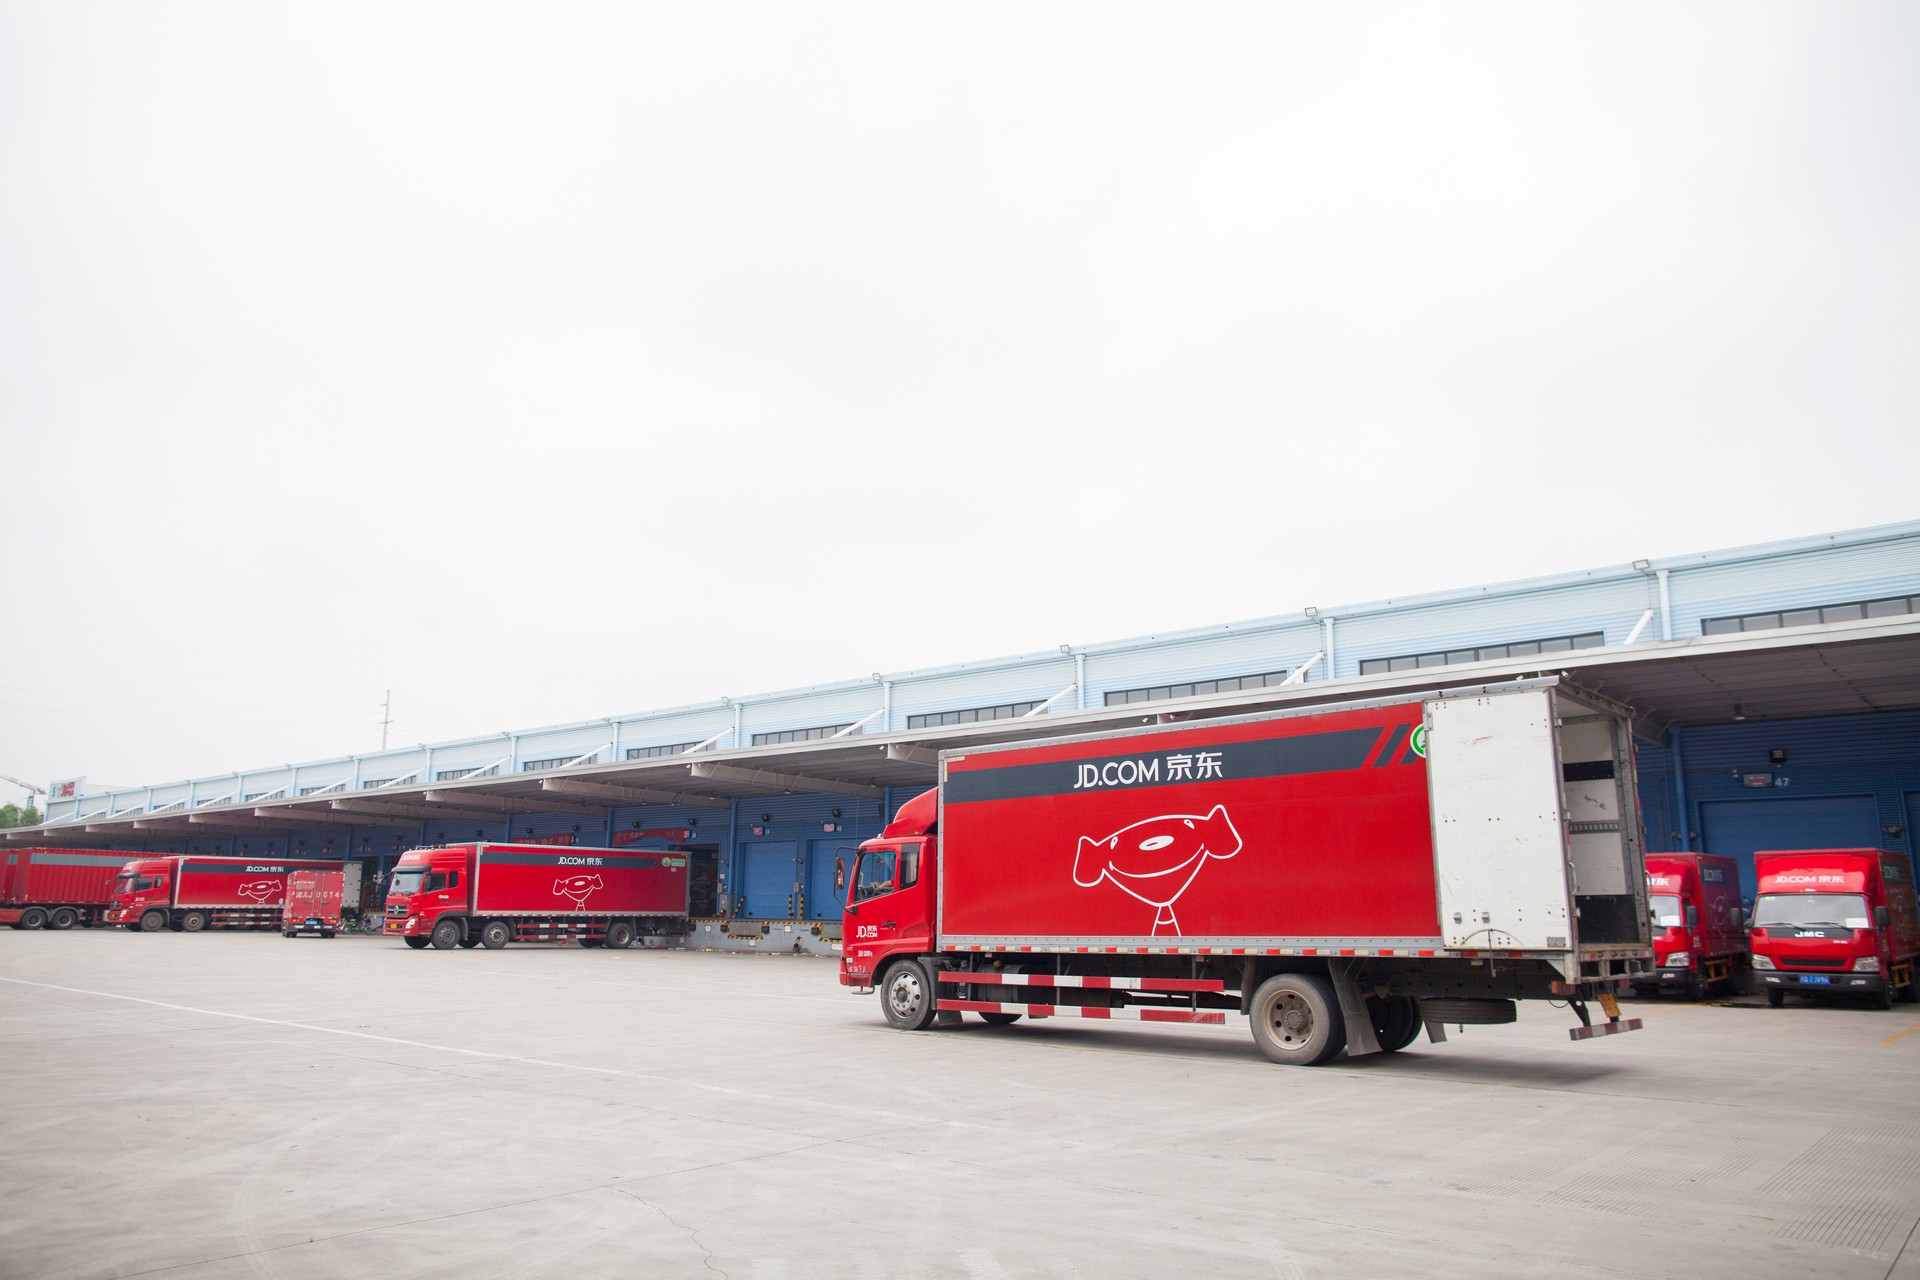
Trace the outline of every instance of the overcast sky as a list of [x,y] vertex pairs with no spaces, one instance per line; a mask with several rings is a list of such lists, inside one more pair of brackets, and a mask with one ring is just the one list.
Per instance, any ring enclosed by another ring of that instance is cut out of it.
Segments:
[[1920,449],[1920,9],[1911,4],[1465,5],[162,4],[0,3],[0,541],[10,573],[0,644],[0,773],[134,785],[375,748],[382,690],[392,688],[395,742],[447,739],[1150,632],[1911,519]]

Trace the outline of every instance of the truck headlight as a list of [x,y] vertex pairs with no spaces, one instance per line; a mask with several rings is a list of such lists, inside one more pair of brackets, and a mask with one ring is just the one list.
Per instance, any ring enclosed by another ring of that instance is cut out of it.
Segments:
[[1877,956],[1857,958],[1852,967],[1853,972],[1868,973],[1876,973],[1880,971],[1880,962]]
[[1769,956],[1755,954],[1752,958],[1752,969],[1770,971],[1775,970],[1776,966]]
[[1667,957],[1664,967],[1691,968],[1693,963],[1692,952],[1674,952]]

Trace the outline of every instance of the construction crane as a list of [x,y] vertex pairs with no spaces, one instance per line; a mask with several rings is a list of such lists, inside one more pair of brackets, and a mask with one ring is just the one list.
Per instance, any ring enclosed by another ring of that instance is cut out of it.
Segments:
[[34,796],[47,794],[47,789],[0,772],[0,779],[18,786],[28,791],[30,805]]

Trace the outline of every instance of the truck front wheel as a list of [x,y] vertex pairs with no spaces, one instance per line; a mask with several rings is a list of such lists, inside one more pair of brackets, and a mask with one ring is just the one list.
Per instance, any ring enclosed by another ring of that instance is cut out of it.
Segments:
[[496,920],[487,922],[481,933],[481,943],[487,949],[499,949],[507,945],[511,937],[511,928],[505,922]]
[[1252,1034],[1259,1050],[1273,1062],[1292,1065],[1316,1065],[1333,1057],[1345,1047],[1345,1024],[1330,983],[1312,974],[1289,973],[1272,976],[1256,989],[1250,1011]]
[[1785,1002],[1785,993],[1783,989],[1775,987],[1767,989],[1766,994],[1768,1004],[1770,1008],[1778,1009],[1783,1007]]
[[446,950],[456,947],[461,940],[461,931],[456,921],[444,918],[436,923],[431,934],[431,945],[436,949]]
[[889,1023],[898,1029],[914,1031],[925,1029],[933,1020],[936,1012],[933,984],[926,969],[919,961],[903,960],[892,966],[882,981],[880,995],[884,1013]]
[[144,913],[140,918],[138,927],[140,931],[150,933],[158,932],[167,928],[169,923],[167,911],[162,910],[155,910]]
[[429,941],[427,938],[415,936],[407,936],[402,939],[406,946],[411,949],[423,949],[428,946]]

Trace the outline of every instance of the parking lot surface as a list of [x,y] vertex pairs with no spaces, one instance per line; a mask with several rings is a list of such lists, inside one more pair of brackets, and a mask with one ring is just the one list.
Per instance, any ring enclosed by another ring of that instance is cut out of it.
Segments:
[[415,953],[380,938],[0,932],[0,1272],[10,1276],[726,1276],[732,1279],[958,1277],[1825,1277],[1920,1280],[1920,1006],[1751,1008],[1640,1002],[1644,1032],[1570,1044],[1565,1011],[1525,1005],[1517,1025],[1454,1032],[1450,1043],[1312,1069],[1274,1067],[1256,1055],[1246,1031],[1054,1021],[907,1034],[886,1028],[875,999],[839,989],[832,961],[802,957],[536,947]]

